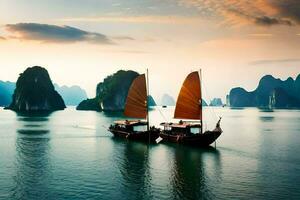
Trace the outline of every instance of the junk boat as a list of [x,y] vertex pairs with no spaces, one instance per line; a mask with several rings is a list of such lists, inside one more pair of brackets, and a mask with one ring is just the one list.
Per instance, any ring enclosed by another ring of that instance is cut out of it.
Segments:
[[[222,134],[222,130],[220,126],[221,118],[218,121],[214,130],[208,131],[203,132],[203,124],[202,105],[202,101],[201,80],[198,71],[196,71],[189,74],[186,78],[182,86],[177,100],[175,109],[174,118],[181,119],[178,123],[160,123],[164,128],[159,135],[161,137],[157,140],[162,140],[163,142],[167,142],[180,143],[204,147],[208,146],[215,142],[218,137]],[[193,120],[198,120],[196,121],[185,121],[182,119]],[[200,73],[201,76],[201,70]]]
[[[148,90],[145,73],[135,78],[130,87],[126,101],[124,111],[124,115],[130,118],[136,118],[133,120],[123,120],[115,121],[109,128],[109,130],[114,136],[124,138],[131,140],[134,140],[148,142],[154,142],[159,136],[160,129],[153,127],[149,127],[149,108],[148,95],[149,97]],[[147,71],[147,83],[148,81],[148,69]]]

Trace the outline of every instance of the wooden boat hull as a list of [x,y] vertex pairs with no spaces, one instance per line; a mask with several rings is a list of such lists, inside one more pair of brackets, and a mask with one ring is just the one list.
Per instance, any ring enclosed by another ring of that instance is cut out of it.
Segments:
[[140,141],[149,142],[149,132],[150,134],[150,141],[151,143],[155,143],[155,141],[159,136],[160,129],[147,131],[141,132],[130,132],[123,130],[116,129],[110,128],[109,131],[116,137],[124,138],[130,140]]
[[168,142],[185,144],[202,147],[206,147],[210,145],[215,142],[216,139],[221,135],[222,131],[214,130],[216,131],[207,131],[202,134],[197,134],[189,136],[178,135],[162,131],[159,135],[163,140],[163,142]]

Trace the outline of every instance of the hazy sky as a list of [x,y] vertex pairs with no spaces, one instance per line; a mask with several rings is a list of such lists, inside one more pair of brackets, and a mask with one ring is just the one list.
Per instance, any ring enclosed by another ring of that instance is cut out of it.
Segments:
[[186,76],[190,71],[202,68],[206,99],[214,97],[224,97],[232,87],[241,86],[251,90],[255,88],[261,76],[265,74],[271,74],[284,80],[289,76],[295,78],[300,72],[300,0],[223,0],[74,0],[0,0],[0,80],[16,81],[18,74],[30,66],[39,65],[47,68],[53,81],[61,85],[79,85],[87,91],[90,97],[94,96],[96,84],[119,69],[130,69],[143,73],[149,67],[150,75],[150,91],[158,101],[162,93],[166,92],[176,97],[181,84]]

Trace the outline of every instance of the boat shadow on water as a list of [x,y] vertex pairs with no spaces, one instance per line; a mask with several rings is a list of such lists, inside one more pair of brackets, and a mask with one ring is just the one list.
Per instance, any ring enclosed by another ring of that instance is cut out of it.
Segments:
[[122,110],[118,111],[104,111],[102,112],[105,117],[112,118],[125,118],[125,117]]
[[216,198],[214,191],[221,182],[220,178],[222,171],[221,159],[221,155],[219,150],[212,147],[203,148],[199,148],[188,146],[183,146],[174,144],[169,146],[175,146],[174,161],[172,167],[171,183],[172,187],[172,199],[212,199]]
[[[157,197],[164,197],[167,199],[193,199],[214,198],[215,189],[221,182],[222,167],[221,162],[221,154],[219,150],[212,147],[200,148],[171,143],[160,145],[147,144],[139,142],[126,140],[118,138],[112,138],[112,139],[118,147],[122,146],[122,153],[116,150],[116,158],[117,167],[120,171],[123,185],[119,192],[129,197],[134,197],[137,199],[149,199]],[[156,165],[154,160],[158,159],[158,162],[168,166],[169,173],[166,173],[161,177],[154,174],[161,171],[160,165]],[[157,189],[156,180],[160,188],[157,195],[150,192]],[[160,185],[162,177],[168,183],[165,185]],[[169,154],[162,154],[166,149]]]
[[112,137],[112,141],[113,141],[116,147],[113,155],[116,166],[120,173],[119,181],[122,183],[118,191],[116,191],[116,199],[123,195],[129,199],[149,199],[151,192],[150,187],[151,177],[149,163],[149,150],[152,145],[149,145],[142,142],[125,140],[121,138],[116,137]]
[[161,144],[165,145],[171,148],[171,147],[177,149],[182,149],[184,151],[193,151],[201,153],[211,153],[216,155],[218,154],[219,156],[220,152],[216,147],[210,146],[202,147],[204,146],[189,145],[185,144],[173,143],[162,142]]

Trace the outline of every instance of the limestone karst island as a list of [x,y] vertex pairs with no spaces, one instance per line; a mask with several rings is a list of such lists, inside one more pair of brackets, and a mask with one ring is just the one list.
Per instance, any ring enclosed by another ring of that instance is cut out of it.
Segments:
[[264,200],[300,200],[300,107],[300,0],[112,0],[39,0],[0,0],[0,200],[220,200]]

